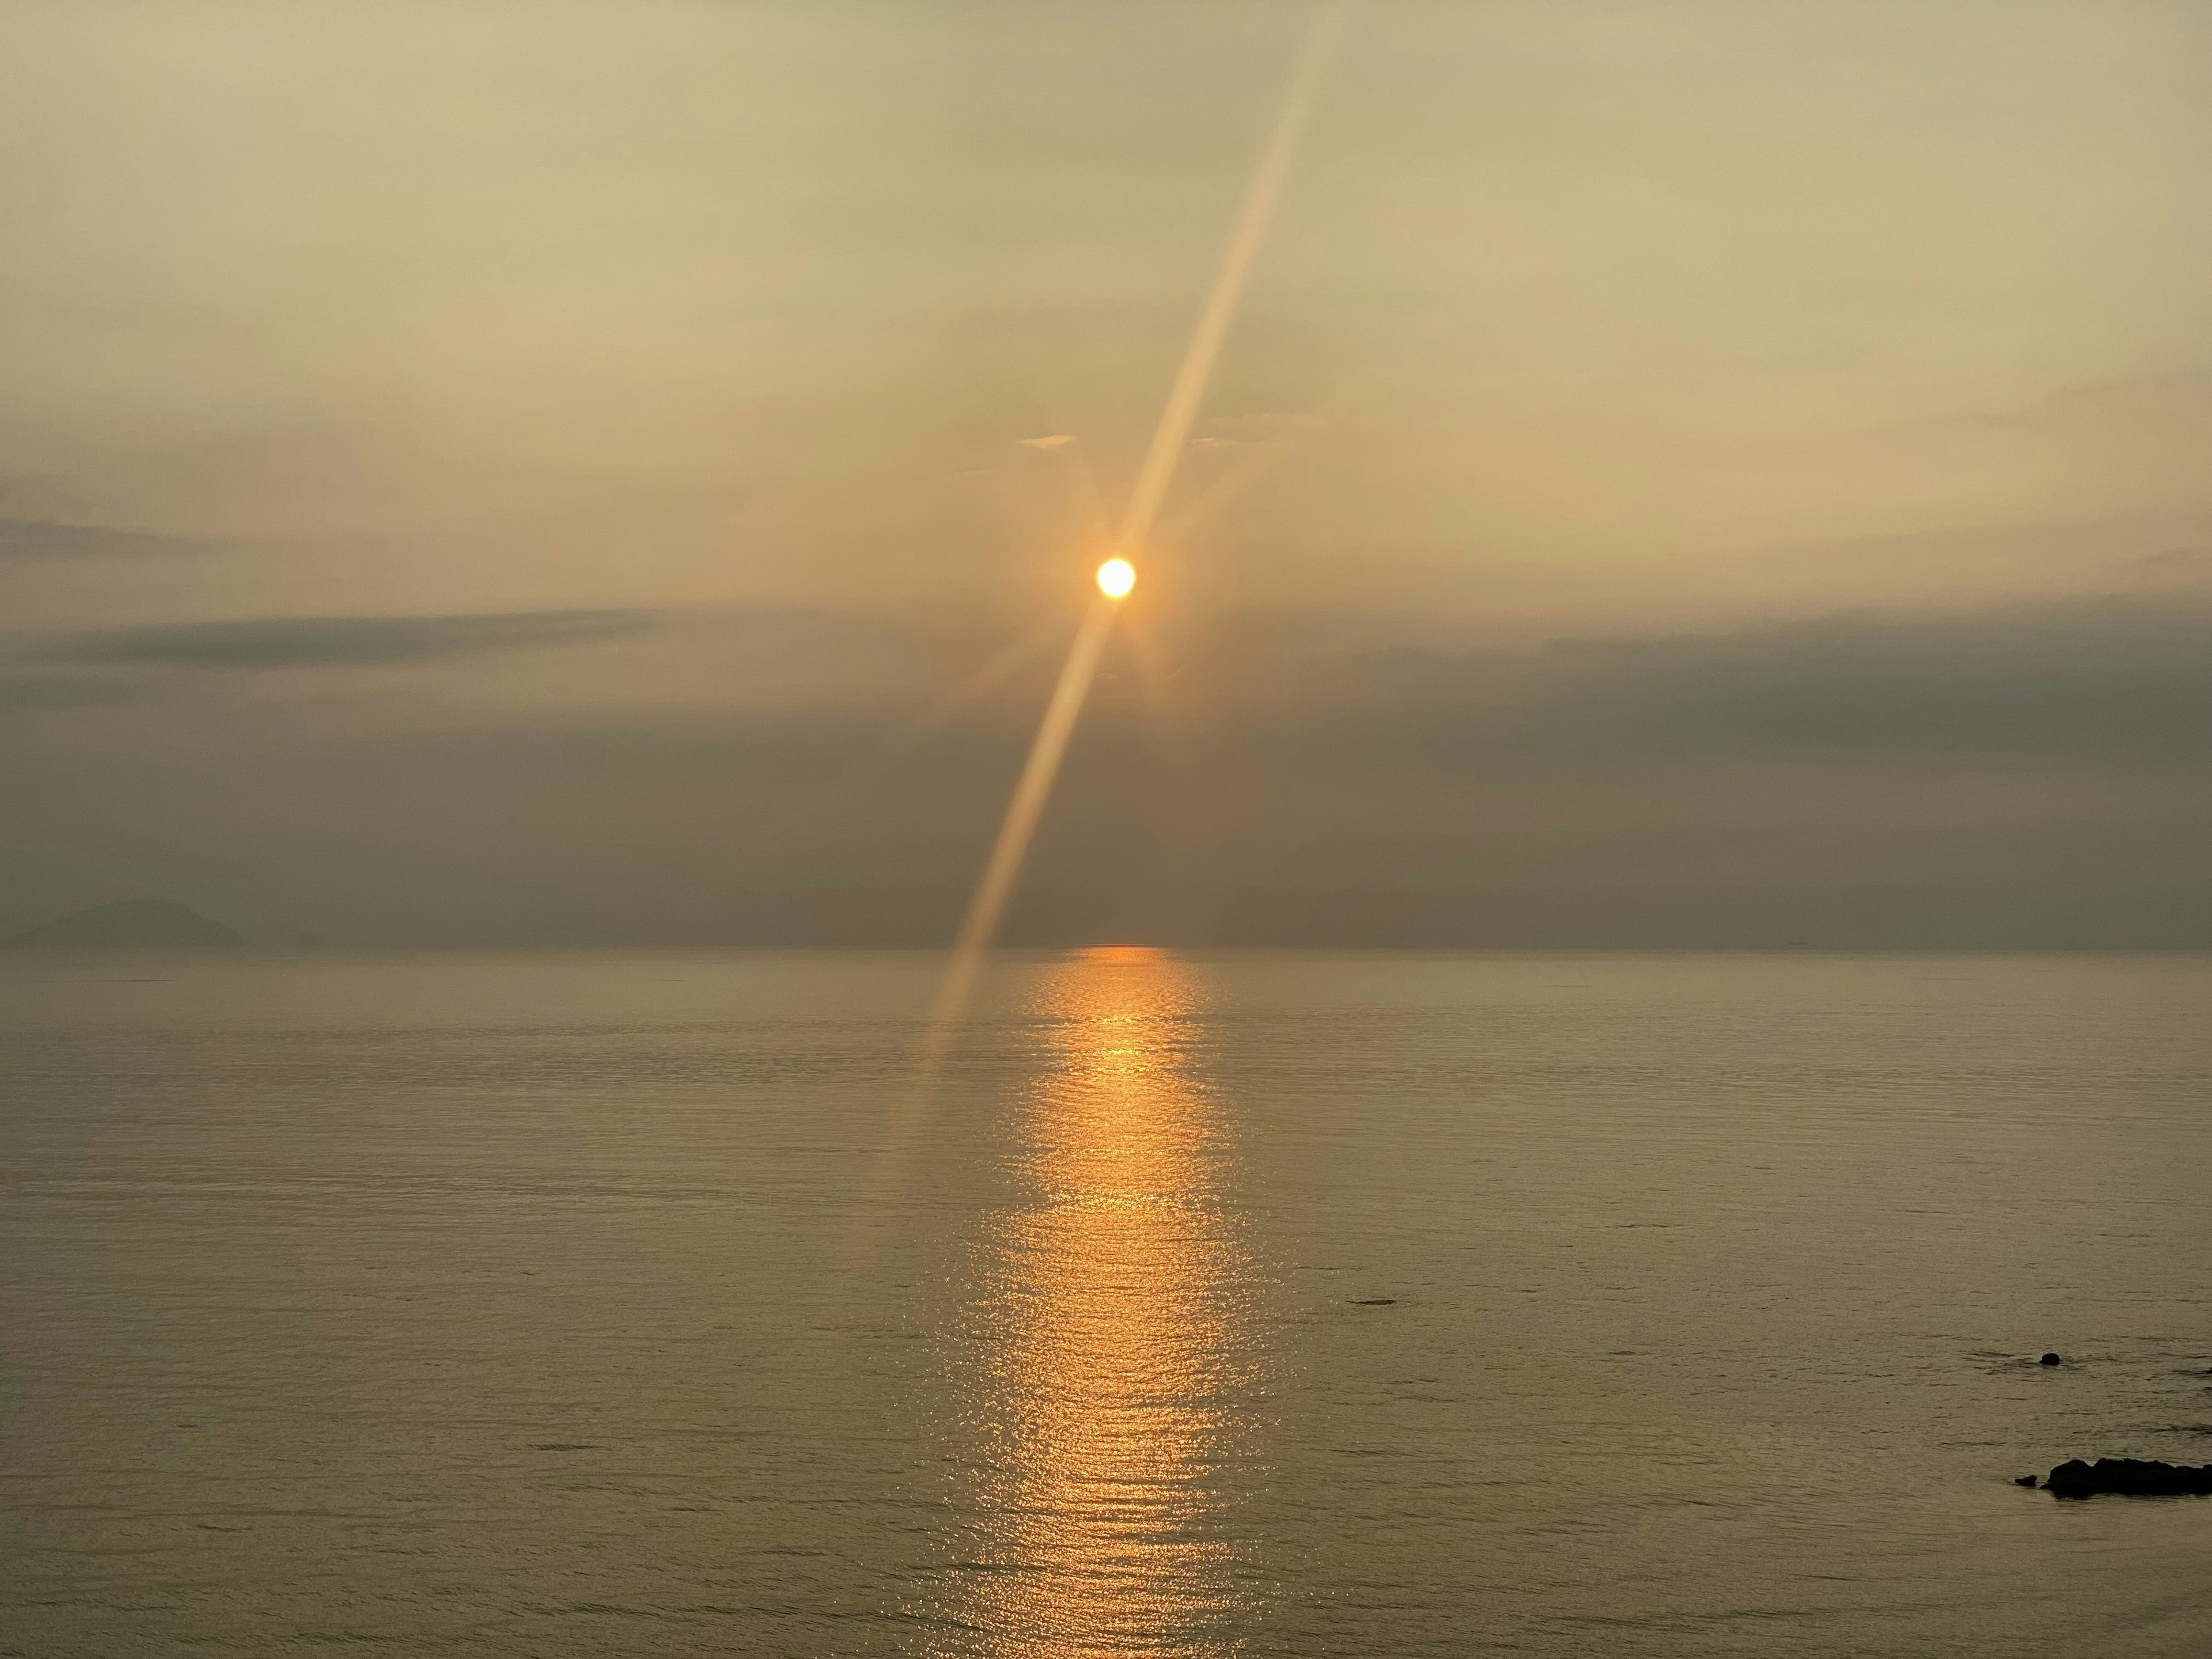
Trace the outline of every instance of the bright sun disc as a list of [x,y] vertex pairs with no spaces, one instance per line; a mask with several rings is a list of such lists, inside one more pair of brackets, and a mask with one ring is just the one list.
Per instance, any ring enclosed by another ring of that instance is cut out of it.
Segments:
[[1133,587],[1136,574],[1132,565],[1125,559],[1115,557],[1106,562],[1099,567],[1096,575],[1097,585],[1103,592],[1111,599],[1119,599],[1127,596]]

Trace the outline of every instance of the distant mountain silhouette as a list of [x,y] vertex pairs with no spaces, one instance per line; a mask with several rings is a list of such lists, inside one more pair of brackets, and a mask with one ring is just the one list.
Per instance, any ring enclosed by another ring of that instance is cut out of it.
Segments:
[[33,927],[7,942],[13,947],[116,947],[237,945],[242,942],[235,933],[177,902],[165,900],[132,900],[92,907]]

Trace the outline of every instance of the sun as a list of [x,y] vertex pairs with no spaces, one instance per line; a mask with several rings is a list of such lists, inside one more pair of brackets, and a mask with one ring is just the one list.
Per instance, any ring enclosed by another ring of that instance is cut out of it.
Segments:
[[1134,568],[1127,559],[1115,557],[1103,563],[1096,572],[1096,580],[1100,590],[1110,599],[1117,600],[1123,599],[1133,590],[1136,578]]

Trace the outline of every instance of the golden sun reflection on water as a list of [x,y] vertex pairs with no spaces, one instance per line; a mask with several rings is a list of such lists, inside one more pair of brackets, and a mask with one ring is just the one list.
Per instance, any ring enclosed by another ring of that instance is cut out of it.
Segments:
[[989,1284],[976,1316],[982,1462],[976,1550],[956,1616],[982,1653],[1017,1659],[1127,1652],[1208,1656],[1240,1651],[1257,1580],[1233,1540],[1223,1481],[1243,1425],[1249,1270],[1222,1192],[1231,1149],[1216,1103],[1183,1067],[1200,987],[1191,970],[1164,954],[1124,945],[1084,953],[1047,971],[1036,1010],[1054,1024],[1054,1063],[1027,1094],[1018,1129],[1020,1199],[994,1232]]

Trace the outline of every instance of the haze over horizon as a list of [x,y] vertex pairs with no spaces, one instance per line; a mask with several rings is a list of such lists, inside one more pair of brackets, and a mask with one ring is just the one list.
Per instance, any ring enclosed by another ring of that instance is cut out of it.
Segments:
[[[0,29],[0,773],[9,777],[0,935],[106,899],[173,897],[261,939],[363,945],[946,942],[1206,283],[1297,38],[1280,4],[379,6],[18,4]],[[2183,3],[1466,7],[1369,0],[1335,67],[1010,920],[1015,943],[2212,947],[2212,13]]]

